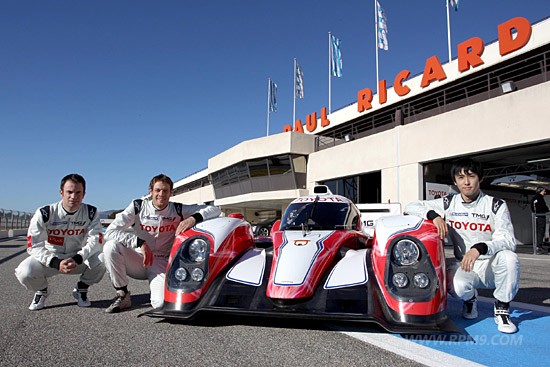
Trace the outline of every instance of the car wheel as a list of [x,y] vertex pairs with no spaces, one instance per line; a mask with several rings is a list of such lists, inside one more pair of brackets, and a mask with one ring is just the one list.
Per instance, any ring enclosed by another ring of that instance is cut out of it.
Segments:
[[270,228],[266,227],[260,227],[258,230],[258,236],[262,236],[267,237],[270,235]]

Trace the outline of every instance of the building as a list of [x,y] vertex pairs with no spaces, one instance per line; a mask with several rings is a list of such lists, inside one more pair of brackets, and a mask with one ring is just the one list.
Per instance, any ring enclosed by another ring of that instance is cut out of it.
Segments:
[[487,45],[477,36],[458,45],[458,57],[444,65],[434,56],[427,59],[423,73],[409,79],[410,71],[404,70],[396,76],[390,88],[387,81],[380,81],[380,93],[376,96],[368,87],[358,92],[357,101],[328,115],[325,108],[308,116],[304,127],[299,120],[292,126],[284,127],[286,132],[243,142],[209,159],[207,168],[175,183],[174,200],[184,202],[212,202],[226,213],[241,211],[252,224],[271,215],[278,215],[294,198],[307,193],[315,184],[323,184],[358,203],[400,202],[405,204],[416,199],[425,199],[450,192],[452,183],[449,174],[450,163],[456,158],[468,155],[484,162],[487,177],[482,184],[483,191],[507,199],[519,243],[530,243],[532,228],[528,201],[536,185],[550,185],[550,110],[546,104],[550,99],[550,18],[531,25],[526,18],[514,18],[498,26],[498,40]]

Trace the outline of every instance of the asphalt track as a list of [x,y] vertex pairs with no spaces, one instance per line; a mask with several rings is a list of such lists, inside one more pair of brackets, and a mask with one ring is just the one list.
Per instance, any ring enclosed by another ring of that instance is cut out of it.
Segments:
[[550,357],[550,350],[547,346],[550,333],[550,255],[532,256],[527,248],[521,248],[522,283],[512,315],[519,328],[518,334],[506,335],[498,332],[492,318],[492,303],[489,292],[484,292],[480,308],[480,317],[473,321],[460,319],[460,302],[450,299],[448,303],[448,315],[464,333],[459,336],[427,336],[417,337],[388,334],[375,327],[371,327],[264,319],[225,318],[221,317],[204,319],[191,323],[177,323],[137,316],[149,308],[146,282],[130,282],[134,307],[129,311],[114,315],[105,314],[103,310],[110,302],[114,294],[107,277],[90,290],[91,308],[78,308],[70,293],[78,277],[61,275],[52,279],[46,308],[35,313],[26,309],[33,295],[20,286],[13,274],[13,270],[26,256],[24,238],[0,240],[0,313],[2,320],[0,331],[0,366],[61,366],[66,365],[97,366],[133,365],[138,366],[178,365],[225,366],[324,366],[333,365],[358,366],[381,365],[404,366],[466,366],[489,365],[500,366],[545,365]]

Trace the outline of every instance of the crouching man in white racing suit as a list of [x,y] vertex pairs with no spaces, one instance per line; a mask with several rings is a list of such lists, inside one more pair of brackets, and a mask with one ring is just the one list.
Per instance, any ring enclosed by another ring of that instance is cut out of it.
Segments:
[[204,220],[220,216],[221,211],[218,207],[206,205],[187,205],[168,201],[173,191],[173,182],[168,176],[160,174],[154,177],[150,182],[149,191],[152,199],[140,200],[135,200],[123,211],[119,213],[107,229],[105,234],[104,257],[105,264],[117,293],[114,302],[106,309],[106,313],[115,313],[127,308],[131,307],[131,298],[128,289],[128,277],[141,280],[149,280],[151,305],[155,308],[161,307],[164,302],[164,289],[165,273],[171,248],[176,236]]
[[509,304],[515,296],[519,287],[519,260],[515,252],[516,245],[513,227],[507,205],[503,200],[489,196],[480,191],[480,183],[483,178],[483,169],[479,163],[470,159],[461,159],[452,164],[451,175],[455,184],[459,188],[460,194],[451,194],[439,199],[413,202],[405,207],[405,213],[433,220],[442,239],[447,236],[454,249],[455,261],[448,266],[447,273],[448,288],[451,295],[464,299],[463,317],[469,319],[477,319],[477,288],[495,289],[493,294],[496,299],[494,310],[495,321],[498,326],[498,330],[504,333],[513,333],[518,330],[511,320],[509,314]]
[[36,292],[29,309],[36,310],[44,308],[46,298],[48,294],[48,278],[60,274],[81,274],[80,279],[73,291],[73,295],[80,307],[87,307],[91,305],[87,297],[88,287],[101,281],[106,269],[98,257],[101,252],[101,229],[98,210],[93,206],[82,203],[85,194],[86,184],[84,178],[77,174],[69,174],[62,179],[60,189],[61,201],[38,209],[32,218],[29,226],[27,239],[28,243],[27,251],[30,256],[22,262],[15,270],[16,277],[25,288]]

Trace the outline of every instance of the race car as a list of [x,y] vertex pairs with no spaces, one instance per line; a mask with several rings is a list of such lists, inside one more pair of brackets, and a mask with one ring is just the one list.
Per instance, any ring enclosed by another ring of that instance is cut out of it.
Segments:
[[377,220],[373,238],[363,231],[359,208],[346,197],[331,194],[327,187],[320,187],[313,195],[297,198],[288,207],[281,219],[274,223],[270,240],[255,241],[250,224],[239,214],[204,221],[176,237],[170,256],[166,274],[164,304],[162,308],[150,310],[145,315],[170,319],[189,319],[206,312],[288,318],[374,322],[390,332],[401,333],[424,333],[457,332],[445,313],[446,304],[445,259],[442,243],[432,222],[413,216],[385,216]]

